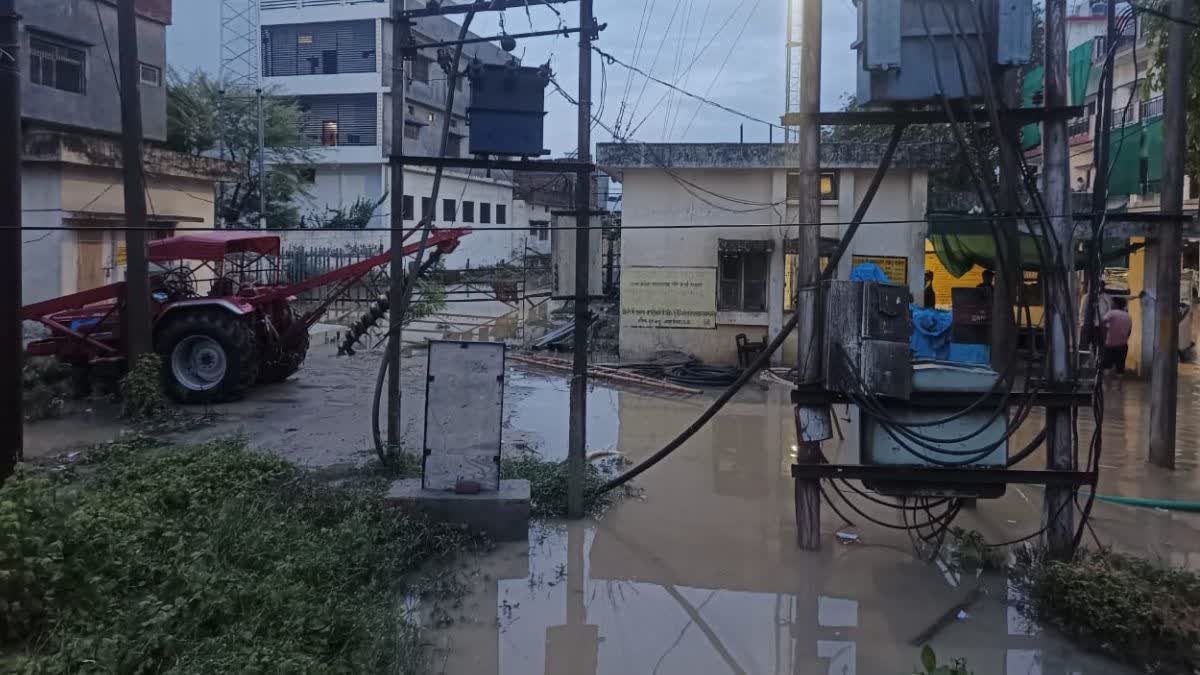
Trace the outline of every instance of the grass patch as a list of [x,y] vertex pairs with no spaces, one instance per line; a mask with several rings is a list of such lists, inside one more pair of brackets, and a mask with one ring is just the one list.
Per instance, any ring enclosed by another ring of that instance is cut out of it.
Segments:
[[[501,459],[500,479],[523,479],[530,481],[531,495],[530,509],[532,517],[565,517],[567,513],[567,463],[546,461],[527,456],[516,458]],[[585,467],[583,498],[585,512],[594,515],[600,515],[612,504],[614,497],[613,492],[599,493],[606,479],[602,471],[590,462],[586,462]]]
[[1082,552],[1069,562],[1053,561],[1037,550],[1018,550],[1011,577],[1025,598],[1021,608],[1029,618],[1054,627],[1087,647],[1121,661],[1135,665],[1148,673],[1190,673],[1200,669],[1200,575],[1190,571],[1172,568],[1112,551]]
[[35,672],[422,672],[426,666],[419,630],[399,609],[402,594],[436,592],[440,585],[417,573],[426,563],[446,558],[465,545],[461,533],[384,509],[380,495],[384,481],[356,485],[354,489],[333,489],[287,463],[246,450],[240,442],[228,440],[192,447],[166,448],[142,440],[109,445],[78,469],[55,474],[23,468],[0,489],[0,670]]

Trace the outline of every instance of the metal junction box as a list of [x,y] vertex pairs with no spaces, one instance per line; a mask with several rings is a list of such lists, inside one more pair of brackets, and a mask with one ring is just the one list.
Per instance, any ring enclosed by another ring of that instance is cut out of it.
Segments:
[[857,393],[863,389],[878,395],[902,399],[908,399],[912,388],[910,339],[912,334],[912,321],[909,309],[911,298],[908,287],[874,282],[831,281],[826,285],[824,337],[824,358],[826,387],[834,391]]
[[[978,451],[991,445],[997,445],[978,460],[962,466],[966,468],[1005,468],[1008,457],[1008,421],[1007,410],[997,414],[991,406],[982,406],[976,410],[946,422],[913,428],[922,435],[947,441],[940,443],[928,442],[941,450],[956,452]],[[870,415],[862,413],[859,421],[860,461],[868,465],[915,466],[938,466],[926,458],[947,462],[960,462],[970,456],[945,454],[916,444],[913,440],[887,428]],[[991,390],[1000,375],[987,367],[954,365],[943,363],[924,363],[913,366],[913,395],[929,393],[983,393]],[[923,423],[944,419],[958,413],[959,409],[898,402],[890,402],[885,405],[888,415],[902,422]],[[926,485],[920,494],[982,497],[997,497],[1004,494],[1005,485],[974,484],[970,485]],[[915,495],[913,485],[892,481],[871,481],[867,486],[884,494]],[[907,449],[904,444],[915,449],[927,458],[921,457]]]
[[1032,0],[854,0],[858,11],[858,38],[852,46],[857,50],[858,67],[857,102],[863,105],[931,101],[943,94],[950,99],[972,99],[980,96],[976,64],[989,68],[994,65],[1013,66],[1028,63],[1032,53]]
[[545,89],[549,81],[549,74],[540,68],[476,63],[470,67],[471,101],[467,111],[469,123],[469,152],[474,155],[493,155],[531,157],[550,154],[544,146]]
[[425,413],[423,479],[422,489],[453,492],[463,484],[475,483],[483,491],[499,490],[499,469],[503,412],[503,399],[506,346],[502,343],[478,342],[430,341],[429,345]]

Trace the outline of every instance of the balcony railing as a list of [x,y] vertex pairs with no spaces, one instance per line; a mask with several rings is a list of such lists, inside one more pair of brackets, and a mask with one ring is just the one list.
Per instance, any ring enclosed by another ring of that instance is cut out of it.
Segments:
[[1147,120],[1163,116],[1164,104],[1162,95],[1151,99],[1140,104],[1140,119]]
[[1079,136],[1085,136],[1090,133],[1091,123],[1091,116],[1085,116],[1081,118],[1076,118],[1068,122],[1068,137],[1073,138]]
[[387,2],[387,0],[260,0],[260,10],[278,10],[297,9],[309,7],[347,6],[369,3],[380,3]]

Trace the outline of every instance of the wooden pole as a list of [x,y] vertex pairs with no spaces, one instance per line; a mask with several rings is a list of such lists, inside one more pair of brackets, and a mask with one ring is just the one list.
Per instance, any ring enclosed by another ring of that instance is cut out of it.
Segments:
[[[576,174],[575,199],[576,216],[575,245],[575,320],[573,366],[570,394],[568,473],[568,517],[580,518],[584,515],[583,498],[583,483],[586,458],[586,403],[588,364],[589,287],[588,270],[591,209],[591,170],[581,170]],[[591,103],[592,93],[591,78],[593,19],[592,0],[580,0],[578,119],[577,158],[583,164],[591,161]]]
[[22,81],[19,56],[20,36],[20,16],[15,9],[15,0],[0,0],[0,227],[3,262],[0,266],[0,282],[5,290],[0,296],[0,391],[4,392],[0,400],[0,482],[13,473],[16,464],[23,459],[23,410],[22,406],[23,324],[20,318],[22,303],[22,166],[21,91]]
[[[1056,241],[1050,243],[1053,268],[1050,272],[1047,325],[1048,337],[1047,363],[1049,384],[1053,388],[1071,387],[1074,372],[1070,350],[1076,322],[1075,299],[1071,283],[1074,266],[1073,219],[1070,215],[1070,175],[1066,119],[1056,115],[1044,123],[1044,203]],[[1066,0],[1047,0],[1045,35],[1045,106],[1051,109],[1067,106]],[[1053,557],[1070,556],[1074,535],[1074,507],[1070,487],[1048,486],[1043,504],[1044,542]],[[1048,408],[1047,412],[1048,434],[1047,468],[1054,470],[1073,470],[1075,465],[1072,416],[1070,408]]]
[[[1150,433],[1149,459],[1152,464],[1171,469],[1175,469],[1178,377],[1179,318],[1182,236],[1182,223],[1177,219],[1159,225],[1159,263],[1157,270],[1155,296],[1156,347],[1151,368]],[[1187,71],[1190,60],[1190,28],[1179,21],[1169,21],[1168,28],[1166,78],[1164,89],[1164,145],[1161,202],[1161,213],[1183,216],[1184,167],[1187,148]],[[1190,0],[1171,0],[1167,11],[1172,17],[1190,19]]]
[[145,245],[146,209],[146,189],[142,152],[143,130],[139,85],[140,80],[135,0],[119,0],[118,5],[118,29],[120,88],[122,128],[122,157],[124,192],[126,259],[126,298],[122,315],[127,351],[128,367],[133,367],[136,357],[151,351],[150,303],[148,277],[148,263]]
[[[797,140],[799,167],[799,189],[798,222],[807,224],[799,227],[796,281],[798,296],[795,306],[799,316],[796,364],[798,384],[815,385],[821,381],[822,365],[820,330],[821,308],[819,282],[821,276],[820,253],[820,228],[806,225],[820,222],[821,211],[820,190],[820,129],[817,116],[820,110],[822,0],[802,0],[801,4],[800,67]],[[820,550],[820,482],[813,479],[795,479],[795,506],[799,547],[805,550]],[[794,411],[798,443],[796,463],[801,464],[819,463],[821,455],[820,441],[828,436],[830,413],[828,407],[797,406]],[[789,36],[790,42],[798,36]]]

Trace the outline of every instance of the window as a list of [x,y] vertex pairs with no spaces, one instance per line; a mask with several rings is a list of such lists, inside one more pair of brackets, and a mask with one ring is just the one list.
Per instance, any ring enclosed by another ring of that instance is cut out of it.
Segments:
[[261,30],[262,73],[269,77],[324,75],[348,73],[377,73],[376,44],[377,33],[375,20],[355,20],[300,24],[264,25]]
[[491,204],[481,202],[479,205],[479,222],[483,224],[489,224],[491,221]]
[[530,221],[530,235],[540,241],[544,241],[548,240],[550,231],[549,228],[550,224],[549,221]]
[[442,202],[443,220],[447,222],[457,222],[456,207],[456,201],[453,199],[443,199]]
[[413,123],[407,123],[406,121],[404,131],[404,137],[408,139],[417,140],[420,138],[421,125]]
[[475,222],[475,203],[471,201],[464,201],[462,203],[462,222],[469,223]]
[[414,197],[411,195],[404,195],[402,199],[402,218],[405,220],[413,220],[414,216]]
[[421,197],[421,217],[426,220],[434,218],[435,214],[433,213],[432,202],[429,197]]
[[162,83],[162,72],[159,67],[148,64],[140,63],[140,82],[144,85],[154,87],[159,87]]
[[40,37],[30,37],[30,81],[36,84],[78,94],[86,93],[86,53],[83,49],[53,40]]
[[[836,200],[838,196],[838,173],[834,171],[820,173],[820,182],[821,200]],[[798,171],[789,171],[786,180],[786,199],[795,200],[800,198],[800,175]]]
[[745,251],[743,252],[722,252],[719,257],[718,309],[729,311],[766,312],[767,282],[769,263],[769,253],[764,251]]
[[462,157],[462,144],[463,136],[458,134],[450,133],[448,136],[447,150],[446,151],[445,156],[450,157]]
[[496,224],[506,224],[507,219],[506,214],[506,205],[502,204],[496,204],[496,218],[495,220]]
[[338,123],[335,121],[324,121],[322,128],[322,146],[338,146]]
[[412,62],[410,81],[416,81],[424,83],[429,83],[431,59],[418,56]]

